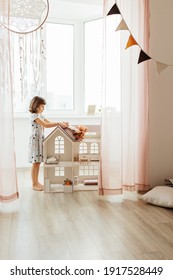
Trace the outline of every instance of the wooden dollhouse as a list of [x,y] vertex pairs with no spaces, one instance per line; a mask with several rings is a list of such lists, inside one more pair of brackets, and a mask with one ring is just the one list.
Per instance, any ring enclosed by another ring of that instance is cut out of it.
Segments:
[[76,140],[72,132],[69,128],[63,129],[59,126],[58,126],[45,138],[43,144],[44,166],[44,192],[71,192],[77,190],[90,190],[97,189],[99,170],[100,146],[100,135],[98,131],[91,131],[86,133],[84,138],[82,141]]

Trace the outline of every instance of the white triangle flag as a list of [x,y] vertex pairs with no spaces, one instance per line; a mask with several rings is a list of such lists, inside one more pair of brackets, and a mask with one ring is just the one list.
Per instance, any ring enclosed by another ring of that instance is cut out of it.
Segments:
[[124,20],[122,19],[115,31],[122,30],[128,30],[128,28]]
[[158,74],[159,74],[165,69],[169,66],[168,65],[160,62],[156,61],[157,73]]

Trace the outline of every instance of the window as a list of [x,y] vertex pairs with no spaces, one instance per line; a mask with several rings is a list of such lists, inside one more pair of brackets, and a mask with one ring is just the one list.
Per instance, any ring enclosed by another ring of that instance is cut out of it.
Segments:
[[[115,15],[111,16],[108,16],[106,19],[106,53],[106,60],[105,64],[107,74],[105,76],[105,84],[106,92],[110,93],[106,96],[106,108],[110,107],[110,112],[115,113],[120,112],[121,108],[121,76],[122,72],[121,65],[121,54],[123,51],[121,47],[122,47],[122,43],[120,39],[123,35],[122,39],[124,38],[126,43],[128,38],[128,34],[125,33],[122,35],[123,32],[115,32],[116,27],[120,23],[121,17],[120,15]],[[125,55],[124,53],[123,56]]]
[[64,167],[55,167],[55,176],[64,176]]
[[47,90],[47,110],[62,110],[64,111],[69,110],[73,110],[73,83],[74,75],[73,70],[74,66],[73,55],[73,32],[74,26],[70,24],[46,23],[46,66]]
[[98,144],[94,142],[92,143],[91,144],[90,149],[90,153],[93,154],[98,154],[99,152]]
[[55,153],[58,154],[63,154],[64,152],[64,138],[61,136],[59,136],[55,138]]
[[99,172],[99,166],[87,165],[80,165],[79,168],[79,176],[98,176]]
[[[23,35],[14,34],[14,51],[15,55],[14,64],[15,94],[14,99],[14,112],[27,112],[31,98],[35,95],[43,96],[46,100],[46,114],[57,114],[57,111],[61,111],[65,114],[71,114],[80,115],[87,112],[88,105],[96,105],[96,113],[100,110],[101,104],[103,70],[103,19],[99,19],[83,23],[69,20],[62,20],[62,22],[47,22],[44,27],[33,34]],[[21,84],[23,88],[23,92],[21,92]]]
[[96,112],[100,111],[101,105],[102,86],[103,70],[103,19],[96,19],[98,20],[94,20],[86,22],[84,27],[85,31],[85,111],[87,112],[88,105],[96,105]]
[[80,143],[79,148],[79,154],[86,154],[87,152],[87,144],[85,143]]

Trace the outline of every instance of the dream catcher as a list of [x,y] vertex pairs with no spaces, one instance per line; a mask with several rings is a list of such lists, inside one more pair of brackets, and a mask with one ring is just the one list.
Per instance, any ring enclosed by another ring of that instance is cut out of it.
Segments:
[[11,49],[14,53],[10,56],[13,57],[13,72],[15,84],[14,87],[14,99],[17,100],[15,104],[15,110],[19,111],[18,110],[17,106],[22,108],[26,107],[27,100],[34,94],[40,95],[43,89],[43,71],[45,63],[45,50],[46,52],[44,41],[44,30],[43,25],[48,17],[49,7],[49,0],[0,0],[0,22],[3,27],[10,32],[10,41],[13,46]]
[[1,12],[2,10],[1,22],[6,28],[13,32],[24,34],[32,32],[38,29],[43,25],[47,18],[49,10],[49,4],[48,0],[13,0],[7,1],[1,0]]

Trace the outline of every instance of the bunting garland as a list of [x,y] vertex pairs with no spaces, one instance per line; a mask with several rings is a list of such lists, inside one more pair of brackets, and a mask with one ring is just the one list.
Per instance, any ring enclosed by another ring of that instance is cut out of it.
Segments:
[[108,13],[107,15],[118,14],[120,14],[119,8],[117,7],[116,3],[115,3]]
[[138,61],[138,64],[147,60],[151,59],[151,57],[146,54],[142,49],[140,52],[140,53]]
[[115,31],[122,30],[128,30],[128,27],[123,19],[122,19],[120,23],[116,29]]
[[126,49],[134,45],[138,45],[136,41],[133,37],[134,36],[130,35],[125,49]]
[[156,61],[157,73],[159,74],[165,69],[169,66],[168,65],[163,63],[159,62]]
[[[148,54],[144,52],[134,38],[132,34],[130,34],[130,35],[127,42],[125,49],[129,48],[130,47],[136,45],[141,49],[139,54],[138,63],[139,64],[145,61],[152,59]],[[156,64],[157,74],[159,74],[169,66],[173,66],[173,65],[170,65],[162,63],[158,61],[156,61]],[[122,17],[122,19],[115,31],[123,30],[127,30],[131,33],[124,19]],[[107,14],[107,16],[115,14],[120,14],[122,16],[120,11],[119,8],[116,3],[115,3]]]

